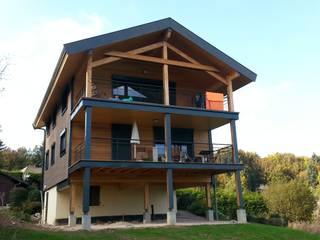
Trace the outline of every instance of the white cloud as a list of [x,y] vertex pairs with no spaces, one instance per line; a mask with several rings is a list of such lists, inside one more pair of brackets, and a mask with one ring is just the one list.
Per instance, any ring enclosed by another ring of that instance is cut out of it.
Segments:
[[106,28],[110,27],[110,22],[96,15],[81,13],[81,20],[77,20],[70,18],[63,18],[41,23],[38,25],[20,32],[4,41],[0,42],[0,54],[9,55],[10,63],[7,76],[8,80],[4,82],[5,91],[0,98],[0,110],[1,108],[0,123],[2,126],[2,131],[0,137],[8,146],[15,148],[22,146],[32,147],[36,144],[40,144],[43,138],[41,131],[34,131],[32,127],[32,123],[49,82],[63,45],[65,43],[89,37],[106,32]]

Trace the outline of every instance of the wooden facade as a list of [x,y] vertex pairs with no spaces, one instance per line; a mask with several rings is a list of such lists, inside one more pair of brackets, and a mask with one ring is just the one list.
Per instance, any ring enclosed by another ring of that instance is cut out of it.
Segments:
[[[66,50],[62,54],[55,73],[34,123],[35,129],[47,126],[45,146],[46,150],[44,177],[44,191],[50,192],[55,187],[69,198],[69,225],[74,222],[78,202],[77,197],[81,187],[83,213],[81,222],[86,230],[90,227],[90,185],[140,186],[143,190],[144,221],[147,221],[150,210],[151,189],[158,184],[166,186],[167,221],[170,225],[175,223],[174,189],[186,187],[201,186],[205,187],[207,196],[210,196],[212,175],[235,171],[239,209],[243,206],[241,185],[239,172],[243,167],[238,160],[238,156],[235,122],[238,118],[238,113],[234,111],[233,100],[233,91],[255,80],[256,75],[199,38],[171,19],[166,19],[160,21],[82,41],[65,45]],[[232,145],[215,147],[212,142],[211,130],[229,123],[232,139]],[[233,157],[231,162],[221,162],[228,154]],[[207,197],[208,209],[212,208],[211,198]],[[138,131],[138,139],[133,139],[133,131]],[[66,105],[60,98],[64,97],[67,101]],[[82,47],[91,45],[85,51]],[[56,157],[52,163],[52,154]],[[55,152],[49,155],[53,148]],[[137,129],[132,129],[135,124]]]

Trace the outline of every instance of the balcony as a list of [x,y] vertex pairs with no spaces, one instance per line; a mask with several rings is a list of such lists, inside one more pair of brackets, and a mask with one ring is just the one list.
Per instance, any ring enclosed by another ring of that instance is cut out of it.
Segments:
[[[99,161],[123,161],[146,162],[166,162],[165,149],[165,145],[163,141],[145,140],[140,140],[124,138],[91,138],[92,160]],[[197,142],[186,142],[181,141],[177,142],[172,142],[172,147],[171,151],[172,155],[172,162],[184,164],[184,163],[223,164],[233,164],[232,159],[232,145],[228,144],[212,144]],[[83,160],[90,160],[85,158],[85,145],[83,141],[75,147],[73,151],[73,163]]]
[[[94,85],[92,97],[96,98],[110,100],[117,102],[134,103],[147,103],[162,104],[164,103],[163,96],[163,86],[162,81],[141,79],[139,78],[114,76],[113,75],[112,80],[108,80],[99,78],[93,78]],[[219,111],[228,111],[227,98],[222,93],[210,92],[203,89],[198,89],[191,87],[181,87],[174,82],[170,82],[169,87],[169,98],[171,106],[185,107],[199,109]],[[74,102],[78,102],[81,98],[85,96],[85,90],[83,86],[77,93],[76,91]]]

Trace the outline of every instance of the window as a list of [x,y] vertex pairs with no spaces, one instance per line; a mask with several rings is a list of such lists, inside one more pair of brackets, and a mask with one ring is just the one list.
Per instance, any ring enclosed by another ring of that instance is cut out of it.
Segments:
[[60,137],[60,157],[62,157],[66,152],[66,129],[65,129],[61,132]]
[[62,96],[61,103],[61,115],[63,115],[67,108],[68,98],[68,92],[69,92],[67,88],[66,88]]
[[48,137],[50,134],[50,124],[51,126],[50,120],[46,125],[46,136]]
[[45,170],[48,170],[49,164],[49,150],[47,150],[45,156],[45,163],[44,164]]
[[99,206],[100,204],[100,186],[90,186],[90,206]]
[[54,129],[56,125],[56,121],[57,111],[55,110],[52,117],[52,128]]
[[55,161],[55,142],[51,147],[51,166],[54,165]]
[[[146,79],[114,75],[112,77],[112,88],[113,98],[115,99],[132,101],[147,102],[163,104],[163,85],[162,81],[156,80]],[[175,85],[174,81],[169,83],[170,93],[170,101],[171,105],[175,105],[176,100]]]

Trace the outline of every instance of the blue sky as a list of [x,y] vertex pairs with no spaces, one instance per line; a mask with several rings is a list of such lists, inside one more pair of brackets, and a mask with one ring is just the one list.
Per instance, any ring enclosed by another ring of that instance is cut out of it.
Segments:
[[[31,125],[52,73],[63,43],[152,21],[167,17],[171,17],[244,65],[258,74],[257,81],[236,92],[235,97],[236,110],[241,112],[238,124],[239,148],[257,152],[262,156],[274,152],[291,152],[301,155],[311,155],[313,151],[320,153],[319,145],[320,127],[318,123],[320,116],[320,78],[318,72],[320,65],[320,1],[174,1],[30,1],[0,1],[0,54],[10,57],[10,68],[7,74],[7,80],[1,83],[7,90],[0,95],[0,123],[2,127],[0,138],[9,146],[15,148],[22,146],[32,147],[35,143],[40,145],[43,133],[34,131]],[[227,130],[219,130],[213,138],[221,142],[226,138]]]

